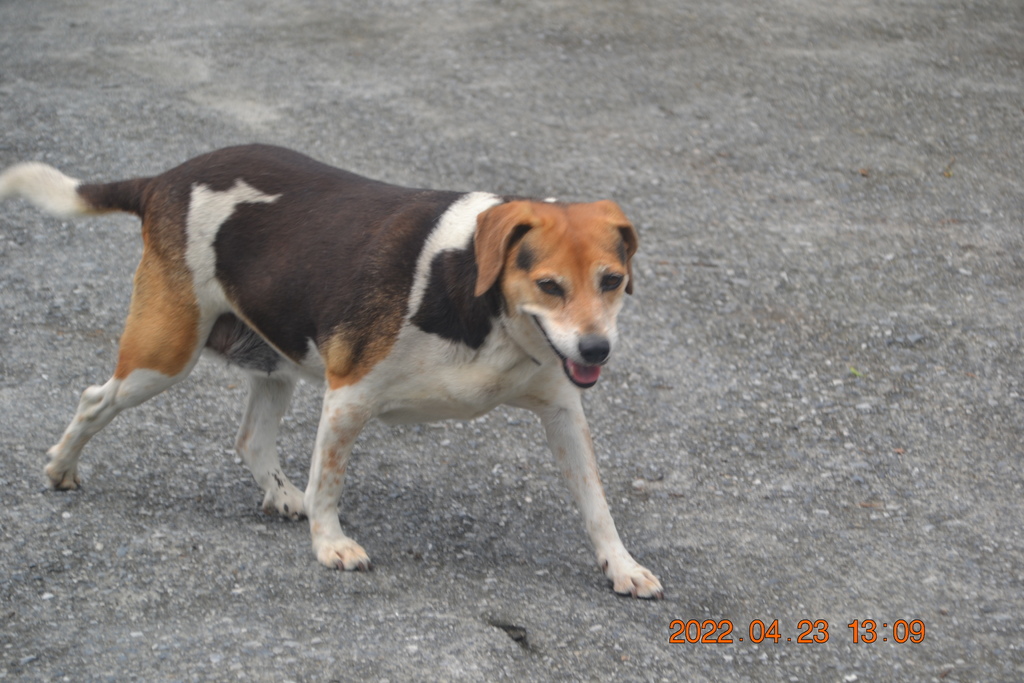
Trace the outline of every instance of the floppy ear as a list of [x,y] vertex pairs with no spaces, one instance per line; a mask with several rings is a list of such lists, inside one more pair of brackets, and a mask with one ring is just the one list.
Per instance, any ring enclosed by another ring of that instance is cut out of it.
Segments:
[[610,222],[617,225],[621,236],[624,261],[628,277],[625,291],[628,295],[633,293],[633,278],[632,259],[638,248],[638,235],[635,228],[615,201],[603,200],[595,203],[598,208],[603,211]]
[[626,265],[628,278],[625,290],[627,294],[633,294],[633,278],[632,259],[638,248],[638,235],[636,229],[632,224],[628,222],[618,227],[625,246],[626,256]]
[[477,276],[474,294],[480,296],[485,293],[494,285],[501,273],[509,250],[514,240],[531,228],[536,220],[529,202],[523,201],[514,201],[495,206],[479,214],[474,239]]

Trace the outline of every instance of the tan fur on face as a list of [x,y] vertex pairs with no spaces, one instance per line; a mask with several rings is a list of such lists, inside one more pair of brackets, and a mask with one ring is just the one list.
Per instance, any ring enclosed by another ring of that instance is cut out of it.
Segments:
[[[616,203],[607,200],[585,204],[557,204],[527,201],[516,201],[497,206],[480,215],[475,239],[478,268],[477,295],[483,294],[503,273],[502,290],[513,308],[525,304],[560,312],[556,316],[582,333],[603,333],[624,292],[632,292],[631,259],[638,247],[637,233]],[[626,275],[626,284],[610,292],[601,292],[600,279],[604,274]],[[552,279],[565,290],[565,299],[543,293],[536,285],[539,279]],[[530,254],[528,269],[524,270],[516,262],[522,249]]]

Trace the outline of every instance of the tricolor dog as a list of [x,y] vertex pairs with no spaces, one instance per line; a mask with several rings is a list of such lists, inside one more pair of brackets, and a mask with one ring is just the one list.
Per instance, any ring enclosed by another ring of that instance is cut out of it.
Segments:
[[[141,217],[144,246],[113,376],[105,384],[85,389],[73,420],[50,453],[46,474],[55,489],[78,488],[77,461],[86,442],[122,410],[139,404],[187,377],[205,348],[245,369],[251,388],[236,447],[265,493],[263,508],[293,518],[308,517],[316,557],[329,568],[369,569],[368,553],[342,530],[337,511],[352,445],[369,419],[403,422],[474,418],[502,404],[526,408],[538,414],[594,547],[599,564],[617,592],[644,598],[662,598],[659,579],[633,559],[620,540],[603,493],[580,391],[595,384],[617,341],[616,317],[632,285],[631,260],[639,244],[636,231],[615,202],[563,203],[467,193],[403,188],[363,178],[281,148],[252,145],[225,149],[195,158],[158,176],[103,184],[82,183],[38,162],[15,165],[0,176],[0,196],[22,196],[58,216],[124,211]],[[302,492],[282,473],[274,441],[299,376],[327,381],[307,487]]]

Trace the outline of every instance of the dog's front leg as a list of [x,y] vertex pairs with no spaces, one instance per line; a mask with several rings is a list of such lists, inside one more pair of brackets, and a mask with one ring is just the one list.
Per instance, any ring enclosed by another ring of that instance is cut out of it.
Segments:
[[598,564],[612,583],[614,592],[642,598],[663,598],[663,590],[659,580],[647,569],[634,560],[622,543],[609,510],[600,479],[590,433],[582,407],[579,391],[567,388],[553,402],[539,402],[526,405],[540,416],[546,432],[549,444],[566,480],[574,500],[582,516],[588,533],[597,555]]
[[342,531],[338,515],[338,508],[348,461],[356,438],[372,413],[359,398],[359,390],[352,385],[326,391],[309,478],[304,497],[304,507],[310,523],[313,548],[319,561],[328,567],[347,570],[369,570],[370,560],[364,549]]

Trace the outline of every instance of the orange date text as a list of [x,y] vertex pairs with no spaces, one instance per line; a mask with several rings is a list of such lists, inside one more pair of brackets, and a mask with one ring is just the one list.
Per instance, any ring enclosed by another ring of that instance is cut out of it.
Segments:
[[[778,619],[767,620],[755,619],[747,623],[745,630],[742,624],[738,626],[728,619],[685,620],[677,619],[669,623],[669,644],[728,644],[748,642],[758,644],[765,642],[777,643],[818,644],[826,643],[830,640],[829,621],[822,619],[803,619],[796,621],[795,628],[781,627]],[[869,619],[854,621],[847,625],[850,630],[853,643],[895,642],[900,643],[921,643],[925,636],[925,624],[920,620],[899,619],[889,623]]]

